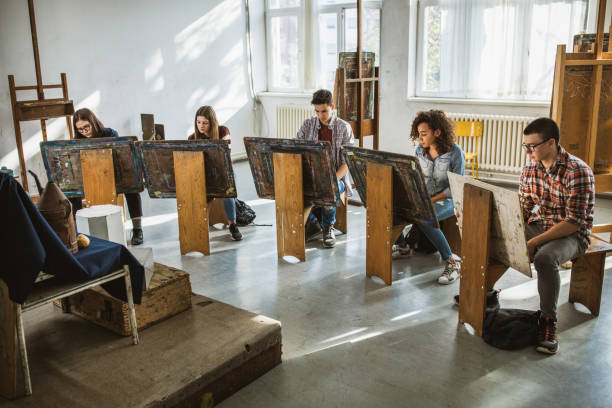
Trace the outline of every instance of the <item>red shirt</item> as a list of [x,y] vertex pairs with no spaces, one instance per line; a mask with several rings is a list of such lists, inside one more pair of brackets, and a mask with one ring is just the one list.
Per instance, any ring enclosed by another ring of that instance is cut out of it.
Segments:
[[330,127],[325,125],[321,123],[321,126],[318,132],[318,140],[321,141],[326,141],[330,143],[332,142],[332,131]]
[[589,166],[580,159],[566,152],[560,145],[559,154],[553,165],[549,169],[545,169],[541,162],[531,162],[524,167],[520,178],[519,191],[520,200],[524,218],[530,223],[541,222],[546,230],[563,220],[577,225],[581,228],[576,232],[586,249],[590,242],[590,235],[593,223],[594,201],[594,176]]

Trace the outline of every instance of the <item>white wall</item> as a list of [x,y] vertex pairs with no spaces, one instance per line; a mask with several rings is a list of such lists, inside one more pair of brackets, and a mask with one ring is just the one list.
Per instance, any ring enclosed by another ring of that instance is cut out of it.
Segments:
[[409,59],[408,54],[410,13],[409,12],[409,0],[384,0],[382,4],[381,37],[381,55],[380,70],[381,84],[380,107],[381,114],[380,127],[380,149],[401,153],[411,153],[415,150],[413,144],[409,141],[410,125],[416,113],[421,110],[440,109],[448,112],[497,114],[525,116],[548,116],[549,112],[548,106],[504,106],[478,105],[463,103],[420,102],[408,100],[408,77]]
[[[184,0],[173,2],[160,0],[104,1],[81,1],[55,0],[35,2],[36,18],[43,84],[60,83],[60,72],[67,72],[70,98],[74,100],[75,108],[87,107],[93,110],[106,126],[117,129],[120,135],[141,135],[140,113],[154,113],[156,122],[165,124],[166,139],[185,139],[193,130],[194,113],[200,105],[213,105],[220,122],[230,127],[234,157],[244,152],[243,137],[255,135],[253,105],[249,90],[246,39],[246,17],[244,0]],[[36,81],[26,0],[1,0],[0,25],[0,131],[0,164],[17,170],[18,163],[8,88],[7,75],[14,74],[17,85],[34,85]],[[265,38],[263,1],[250,1],[255,83],[255,91],[265,90]],[[29,167],[41,174],[39,143],[41,139],[39,122],[22,122],[22,133]],[[50,140],[69,138],[64,118],[47,122]],[[17,99],[35,99],[35,94],[19,93]],[[47,97],[55,97],[56,93],[46,92]]]

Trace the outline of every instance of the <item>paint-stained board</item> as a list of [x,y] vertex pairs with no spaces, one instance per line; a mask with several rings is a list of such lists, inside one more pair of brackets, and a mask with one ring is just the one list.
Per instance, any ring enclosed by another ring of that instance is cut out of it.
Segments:
[[140,163],[137,157],[134,143],[136,139],[135,135],[125,137],[101,138],[49,141],[40,143],[41,153],[48,179],[57,183],[66,196],[71,197],[84,196],[83,181],[80,152],[86,150],[112,149],[112,151],[116,190],[116,194],[127,193],[137,193],[143,191],[142,173]]
[[246,137],[244,141],[257,193],[260,198],[274,199],[274,170],[273,159],[274,153],[286,153],[299,154],[302,158],[302,168],[304,203],[323,206],[340,205],[341,201],[331,154],[331,145],[327,142],[318,142],[302,140]]
[[169,140],[165,141],[143,141],[135,143],[137,154],[142,164],[146,187],[151,198],[176,198],[176,186],[174,168],[174,151],[200,151],[204,153],[206,189],[208,199],[214,198],[237,197],[234,176],[228,143],[222,140],[190,140],[186,141],[176,140]]
[[528,276],[532,276],[527,250],[524,221],[517,192],[476,180],[468,176],[462,176],[454,173],[448,172],[449,181],[460,231],[463,236],[463,207],[464,185],[469,184],[483,188],[493,193],[493,209],[491,223],[491,240],[489,252],[491,258]]
[[367,149],[351,146],[343,146],[343,152],[352,178],[363,202],[366,207],[368,206],[367,187],[367,167],[369,162],[393,167],[393,224],[420,223],[430,226],[438,227],[438,222],[427,189],[419,162],[416,157],[388,152]]

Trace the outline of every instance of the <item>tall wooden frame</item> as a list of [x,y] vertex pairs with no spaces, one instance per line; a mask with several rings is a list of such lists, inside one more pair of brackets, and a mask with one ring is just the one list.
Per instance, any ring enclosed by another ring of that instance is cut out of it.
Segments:
[[[612,115],[612,52],[603,52],[603,46],[606,0],[600,0],[598,11],[596,40],[593,52],[566,53],[566,45],[558,45],[555,66],[550,116],[559,126],[561,134],[561,144],[570,153],[584,160],[593,170],[595,177],[595,189],[597,193],[612,192],[612,123],[609,119]],[[612,232],[612,223],[605,225],[594,226],[593,232]]]
[[[359,142],[359,147],[363,147],[363,141],[364,137],[373,136],[373,150],[379,150],[379,96],[380,92],[379,79],[379,68],[375,67],[375,77],[362,77],[362,49],[361,45],[362,9],[362,0],[357,0],[357,39],[358,73],[356,78],[347,79],[343,68],[337,68],[336,72],[334,88],[334,102],[337,107],[339,98],[345,98],[346,83],[357,83],[358,93],[358,102],[357,106],[358,120],[347,120],[347,118],[342,118],[350,124],[354,134]],[[372,119],[364,119],[363,105],[365,82],[373,82],[374,88],[374,114]]]
[[[30,23],[36,75],[36,85],[26,86],[15,86],[15,80],[13,75],[8,75],[9,88],[15,133],[22,179],[21,183],[24,189],[28,191],[27,171],[24,154],[20,124],[21,121],[40,120],[43,140],[47,142],[46,119],[65,116],[71,140],[74,136],[71,125],[71,116],[74,112],[73,101],[69,99],[67,81],[65,72],[60,74],[61,84],[43,85],[42,80],[33,0],[28,0]],[[17,91],[36,90],[37,100],[24,100],[18,101],[16,95]],[[61,88],[62,92],[62,98],[45,99],[44,89]]]

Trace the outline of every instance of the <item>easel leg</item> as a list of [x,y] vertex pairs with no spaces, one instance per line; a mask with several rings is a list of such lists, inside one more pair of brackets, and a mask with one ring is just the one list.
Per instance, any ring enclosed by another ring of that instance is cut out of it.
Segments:
[[288,256],[293,256],[301,261],[305,261],[305,224],[304,220],[307,215],[304,206],[303,197],[302,158],[299,154],[279,153],[274,153],[273,159],[274,167],[274,178],[276,207],[277,249],[279,257]]
[[16,325],[17,319],[17,315],[16,304],[9,299],[8,294],[8,288],[2,279],[0,282],[0,396],[11,399],[17,397],[17,329]]
[[464,323],[469,323],[480,337],[482,334],[486,299],[491,217],[491,207],[492,193],[481,188],[466,184],[464,188],[462,254],[462,266],[460,287],[459,322]]
[[173,151],[178,216],[180,248],[181,254],[197,251],[209,256],[210,250],[206,186],[204,160],[204,152]]
[[25,331],[23,325],[23,321],[21,307],[19,304],[16,308],[17,314],[16,321],[19,344],[19,348],[22,364],[22,368],[24,377],[25,387],[25,395],[30,396],[32,393],[32,386],[31,381],[29,364],[25,339]]
[[83,176],[83,184],[86,206],[108,204],[117,205],[117,196],[116,192],[114,168],[112,154],[112,149],[97,149],[95,150],[84,150],[80,153]]
[[348,199],[345,192],[341,196],[342,206],[337,207],[336,216],[336,221],[334,225],[334,228],[340,231],[344,234],[348,233],[347,232],[348,220]]
[[366,276],[378,276],[388,285],[392,284],[391,248],[393,243],[392,231],[393,227],[393,200],[392,167],[373,163],[367,163],[367,188],[366,192],[367,204],[366,247]]
[[593,254],[583,255],[572,263],[569,297],[569,303],[579,302],[589,309],[594,316],[599,315],[604,273],[605,259],[606,253]]

